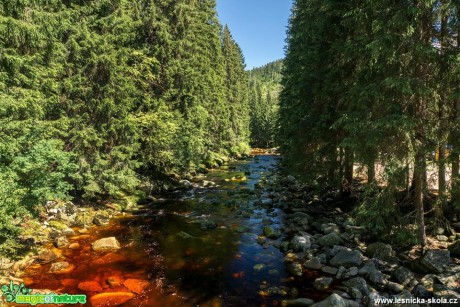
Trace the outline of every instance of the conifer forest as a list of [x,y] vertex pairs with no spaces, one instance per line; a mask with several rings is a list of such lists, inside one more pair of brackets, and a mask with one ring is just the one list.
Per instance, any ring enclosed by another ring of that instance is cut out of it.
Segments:
[[[293,0],[285,31],[284,57],[257,67],[248,67],[244,50],[232,33],[232,25],[222,22],[217,3],[234,0],[0,0],[0,306],[17,306],[41,298],[51,305],[104,306],[406,306],[460,306],[460,209],[460,2],[445,0],[351,0]],[[261,10],[269,9],[271,2],[259,1]]]

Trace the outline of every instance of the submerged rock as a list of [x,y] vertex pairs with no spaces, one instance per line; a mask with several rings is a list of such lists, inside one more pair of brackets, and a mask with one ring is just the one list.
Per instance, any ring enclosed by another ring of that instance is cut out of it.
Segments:
[[107,292],[105,293],[96,294],[90,298],[91,305],[95,307],[112,306],[117,306],[122,304],[126,302],[135,297],[135,294],[128,292]]
[[69,245],[69,242],[66,237],[62,236],[61,237],[57,237],[54,242],[55,247],[59,248],[63,248]]
[[302,276],[303,272],[302,265],[299,263],[298,263],[292,262],[294,263],[289,263],[285,265],[287,272],[295,276]]
[[102,291],[102,287],[101,286],[98,282],[94,281],[86,281],[78,283],[77,288],[84,291],[91,292],[98,292]]
[[263,229],[263,232],[266,237],[272,239],[276,239],[280,237],[281,235],[278,231],[273,228],[269,226],[265,226]]
[[124,286],[131,291],[137,294],[139,294],[145,290],[146,289],[147,289],[150,284],[148,281],[139,279],[128,279],[123,282],[123,284]]
[[67,263],[69,262],[56,262],[51,265],[51,267],[48,273],[55,274],[66,274],[72,272],[75,268],[76,267],[72,264]]
[[99,239],[92,244],[92,249],[95,251],[112,251],[120,249],[120,244],[115,237],[109,237],[107,238]]

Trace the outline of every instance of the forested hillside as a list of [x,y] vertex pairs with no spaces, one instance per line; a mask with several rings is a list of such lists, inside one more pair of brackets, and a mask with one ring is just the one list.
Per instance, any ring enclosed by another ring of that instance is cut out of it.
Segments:
[[249,149],[248,85],[242,53],[227,27],[222,28],[216,15],[215,1],[140,0],[94,1],[41,0],[36,1],[11,0],[0,3],[0,241],[15,240],[19,224],[27,215],[36,214],[47,200],[81,198],[92,200],[110,198],[121,200],[137,191],[140,185],[151,186],[168,174],[192,172],[213,165],[224,157],[241,155]]
[[[377,235],[388,238],[410,238],[418,228],[418,242],[425,246],[424,202],[435,225],[443,227],[448,225],[443,213],[448,202],[459,205],[459,82],[460,28],[459,17],[460,7],[458,3],[443,1],[396,2],[392,1],[318,1],[296,0],[294,6],[288,36],[288,46],[282,83],[279,140],[283,154],[293,170],[297,170],[308,181],[324,187],[336,187],[347,193],[352,181],[354,163],[368,168],[368,185],[362,205],[358,211],[358,219]],[[427,186],[427,167],[437,171],[438,193],[430,198]],[[374,171],[377,166],[383,170],[383,181],[378,188]],[[396,205],[410,204],[415,207],[405,214]],[[451,184],[447,184],[446,169],[451,171]]]
[[278,60],[248,71],[249,81],[249,95],[251,140],[253,146],[265,148],[274,147],[278,110],[278,98],[281,87],[281,75],[283,64],[283,60]]

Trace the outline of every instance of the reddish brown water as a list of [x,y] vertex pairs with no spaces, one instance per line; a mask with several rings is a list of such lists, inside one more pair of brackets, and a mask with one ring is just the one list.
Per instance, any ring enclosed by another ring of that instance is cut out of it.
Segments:
[[[165,200],[146,205],[145,209],[129,216],[121,216],[113,220],[108,227],[91,229],[88,234],[68,238],[71,243],[78,242],[81,248],[74,250],[49,247],[62,255],[62,260],[75,265],[75,270],[66,274],[48,274],[51,264],[32,266],[27,272],[26,282],[29,288],[50,290],[61,293],[78,294],[87,294],[88,298],[100,292],[131,292],[123,285],[109,285],[108,279],[119,280],[136,279],[148,281],[149,286],[121,306],[279,306],[282,295],[267,295],[266,288],[275,287],[296,286],[303,295],[318,297],[318,293],[313,291],[308,276],[301,282],[288,278],[284,270],[283,255],[279,250],[271,245],[265,248],[257,243],[257,237],[262,231],[262,219],[271,218],[279,226],[282,222],[282,212],[278,210],[268,211],[253,205],[257,194],[263,196],[267,192],[260,188],[254,189],[261,177],[270,176],[275,170],[278,158],[274,156],[260,156],[249,161],[234,163],[227,168],[211,172],[206,179],[215,181],[220,187],[182,191],[172,194]],[[123,248],[115,253],[98,253],[91,250],[91,243],[98,239],[115,236]],[[76,286],[84,281],[95,281],[102,287],[93,291],[83,291]],[[219,227],[211,230],[200,229],[201,220],[208,218],[216,221]],[[228,179],[246,174],[248,179],[242,182]],[[265,268],[259,272],[253,270],[254,264],[265,264]],[[245,227],[247,231],[241,232],[240,226]]]

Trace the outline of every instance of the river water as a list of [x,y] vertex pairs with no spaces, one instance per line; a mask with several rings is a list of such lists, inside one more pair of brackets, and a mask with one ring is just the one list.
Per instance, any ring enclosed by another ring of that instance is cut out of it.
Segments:
[[[217,170],[212,170],[203,178],[195,181],[209,180],[216,183],[216,187],[198,187],[180,190],[148,204],[134,214],[117,217],[106,227],[91,228],[89,234],[71,237],[70,242],[78,242],[81,248],[74,250],[69,249],[57,250],[67,262],[75,265],[75,270],[67,274],[48,274],[50,264],[33,266],[27,271],[29,287],[57,291],[61,293],[94,295],[96,292],[86,292],[77,288],[78,283],[84,281],[96,281],[102,286],[97,292],[126,292],[125,287],[107,284],[109,278],[123,280],[135,278],[148,281],[151,286],[121,306],[277,306],[286,292],[298,282],[289,277],[285,271],[283,261],[284,254],[272,245],[262,245],[257,242],[265,224],[271,223],[274,228],[281,226],[283,214],[279,209],[267,209],[259,205],[260,201],[269,200],[269,189],[262,184],[277,172],[278,157],[274,155],[259,155],[244,161],[233,162]],[[115,235],[122,247],[116,254],[97,253],[91,250],[91,244],[94,240]],[[204,221],[214,221],[218,228],[203,229]],[[279,294],[267,295],[269,287],[279,287]]]

